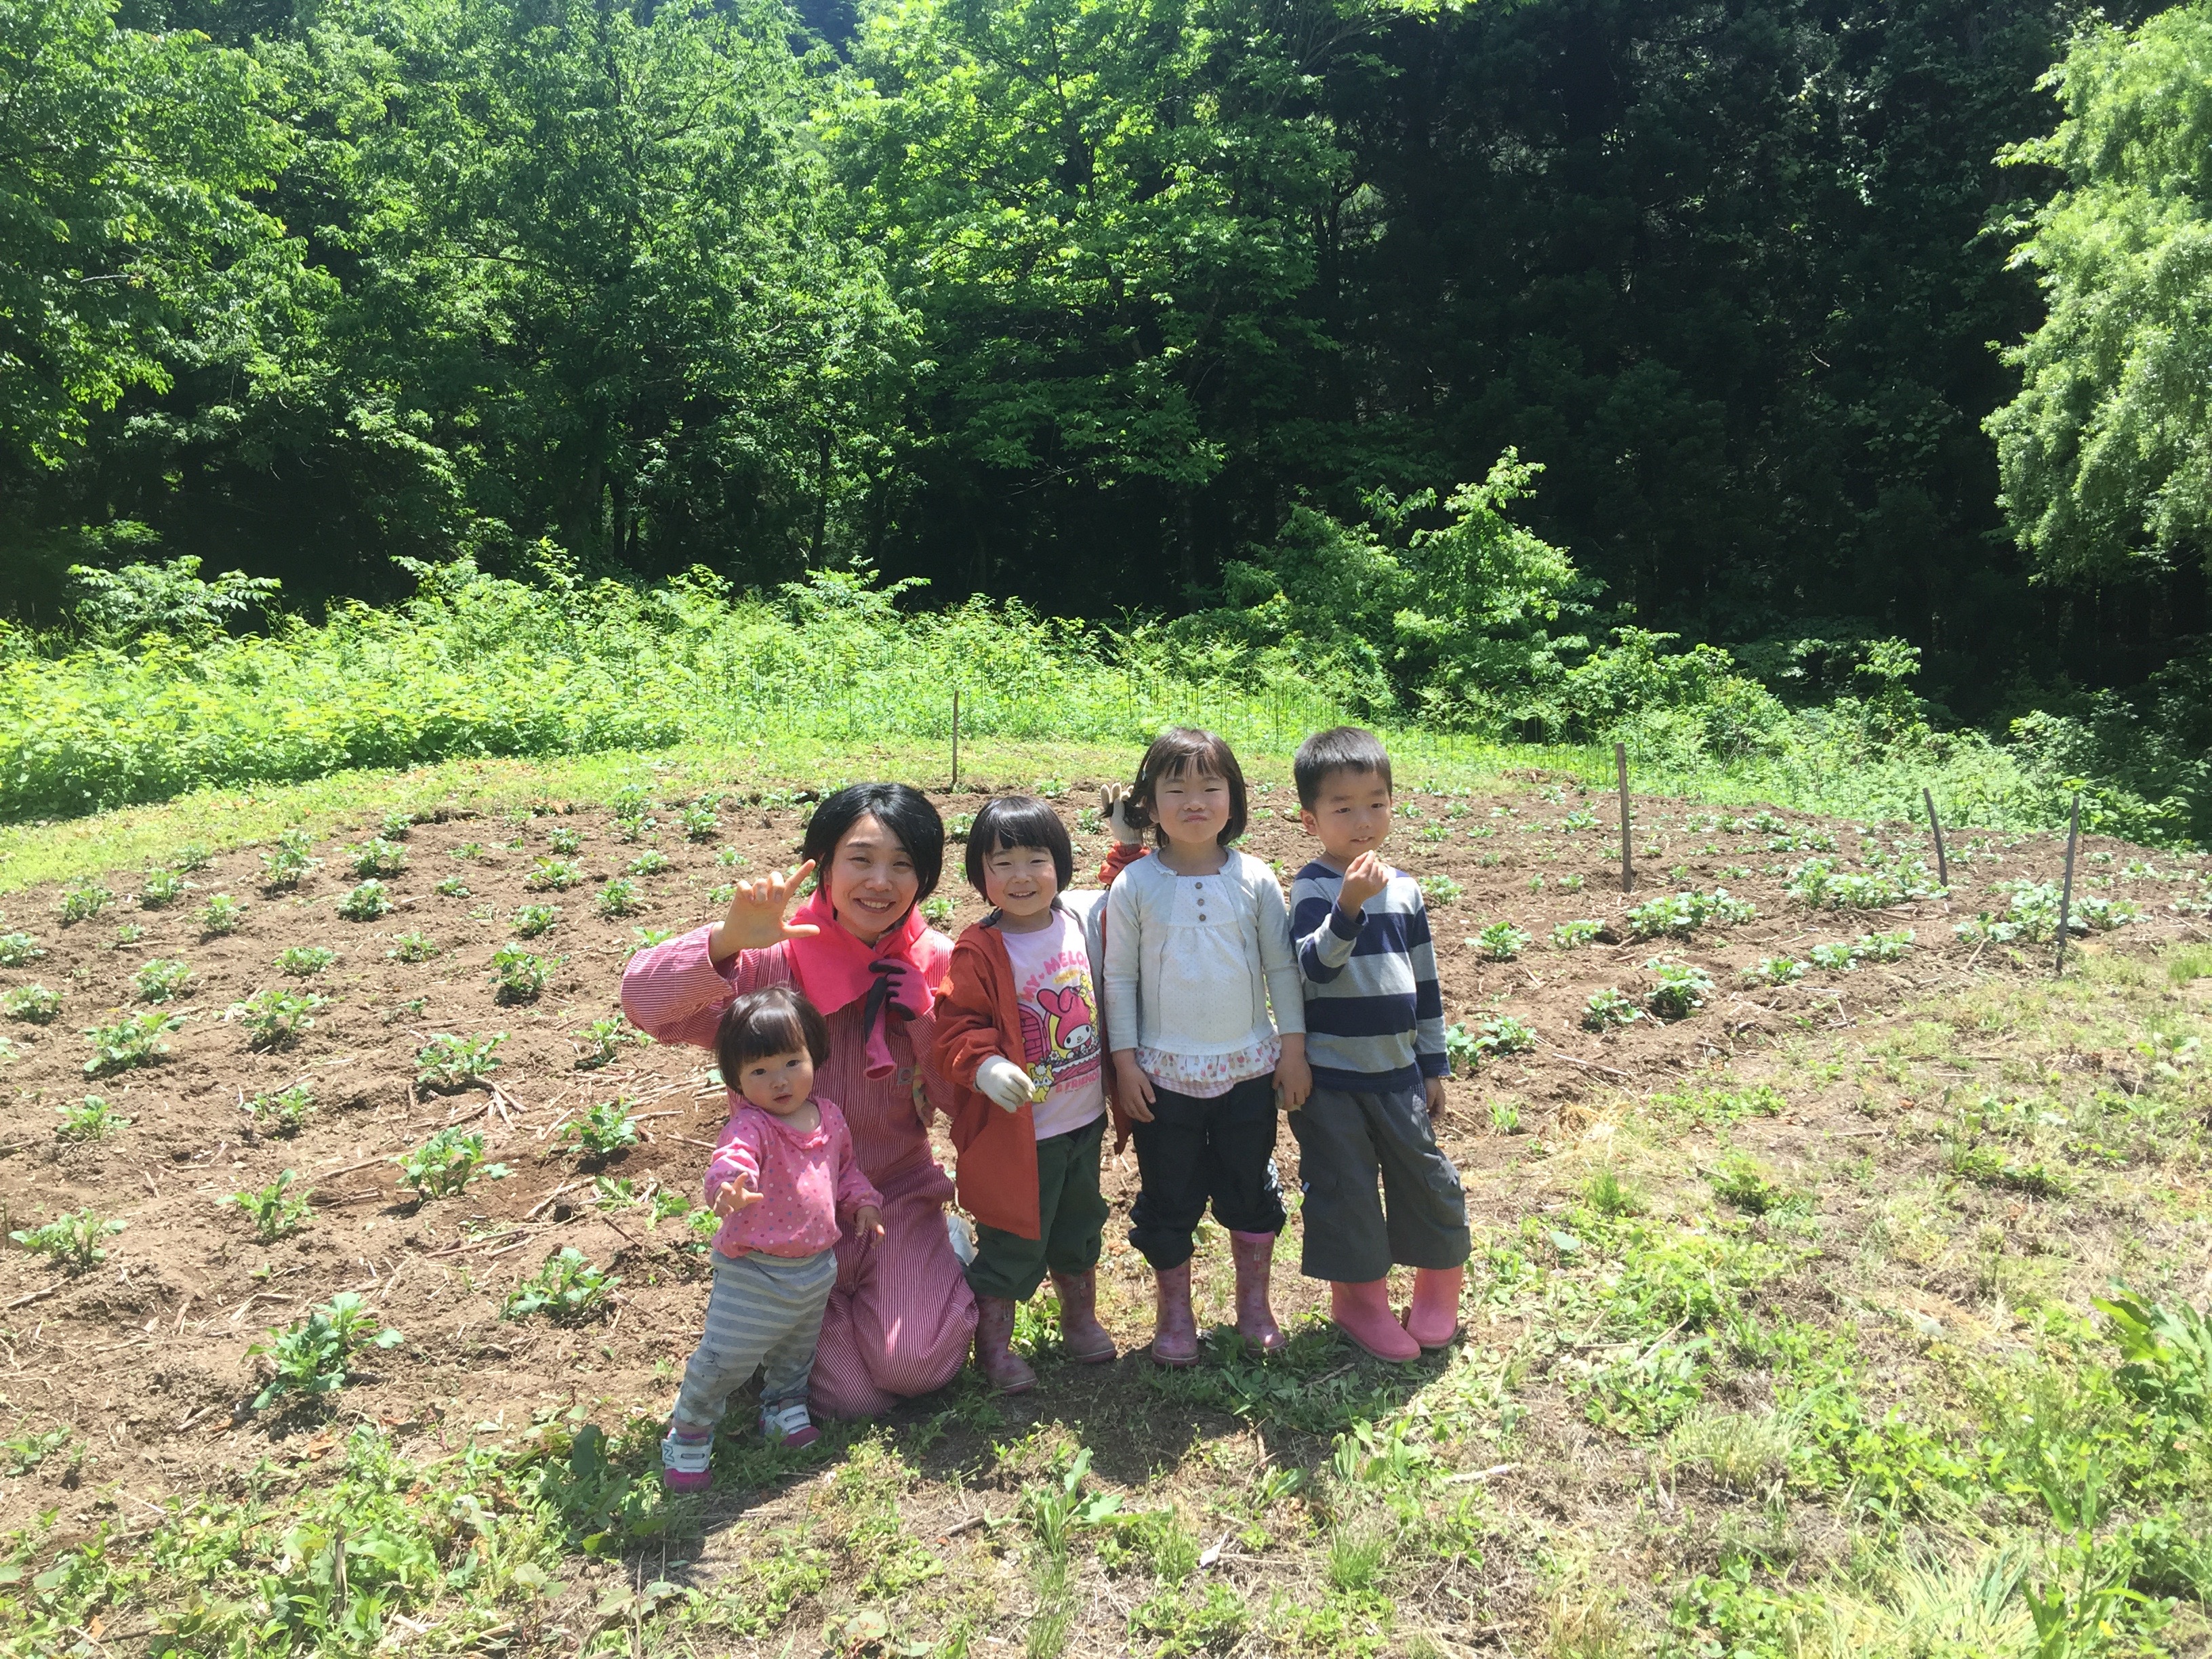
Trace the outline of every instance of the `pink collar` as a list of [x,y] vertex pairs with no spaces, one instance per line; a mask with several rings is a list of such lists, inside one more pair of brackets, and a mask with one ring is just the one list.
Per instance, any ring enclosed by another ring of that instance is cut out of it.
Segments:
[[[930,929],[916,905],[872,947],[861,943],[838,923],[824,889],[819,887],[790,918],[794,924],[812,924],[820,930],[814,936],[793,939],[787,944],[788,958],[801,991],[825,1017],[866,996],[878,978],[869,964],[879,959],[897,960],[913,969],[915,983],[908,991],[908,1012],[927,1013],[933,1005],[931,993],[946,953],[943,939]],[[918,1007],[910,1000],[919,994]]]

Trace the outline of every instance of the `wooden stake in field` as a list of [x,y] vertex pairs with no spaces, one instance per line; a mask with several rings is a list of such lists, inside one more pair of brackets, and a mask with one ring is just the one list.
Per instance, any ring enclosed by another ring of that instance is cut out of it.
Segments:
[[1947,854],[1939,817],[1929,789],[1923,787],[1923,796],[1938,863],[1939,884],[1948,889]]
[[951,781],[948,793],[957,793],[958,784],[960,690],[956,684],[951,695]]
[[2054,974],[2062,975],[2065,958],[2073,879],[2078,834],[2081,796],[2077,791],[2073,798],[2064,865],[2061,903],[2058,917],[2057,949]]
[[1617,742],[1615,745],[1620,817],[1622,888],[1623,893],[1632,893],[1634,883],[1632,852],[1632,830],[1627,769],[1624,744]]

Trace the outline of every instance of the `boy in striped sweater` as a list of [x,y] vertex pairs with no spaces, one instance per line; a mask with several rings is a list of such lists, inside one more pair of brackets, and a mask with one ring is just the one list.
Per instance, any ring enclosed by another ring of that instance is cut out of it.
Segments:
[[[1291,927],[1304,988],[1313,1092],[1290,1121],[1300,1148],[1304,1193],[1302,1272],[1331,1282],[1333,1322],[1361,1348],[1380,1358],[1402,1362],[1449,1345],[1458,1334],[1458,1302],[1470,1240],[1459,1175],[1436,1142],[1432,1120],[1443,1111],[1449,1066],[1435,955],[1423,896],[1413,878],[1383,864],[1377,854],[1392,823],[1392,779],[1389,755],[1373,732],[1341,726],[1308,738],[1293,762],[1304,829],[1322,842],[1322,854],[1301,870],[1291,885]],[[1386,1276],[1394,1263],[1416,1268],[1413,1297],[1401,1326],[1391,1315]]]

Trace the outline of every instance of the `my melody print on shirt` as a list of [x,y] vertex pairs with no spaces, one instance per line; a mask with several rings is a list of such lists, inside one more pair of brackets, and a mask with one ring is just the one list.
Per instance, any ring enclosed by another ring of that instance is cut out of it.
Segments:
[[1081,928],[1073,917],[1055,910],[1052,926],[1030,933],[1001,929],[1017,992],[1025,1053],[1016,1057],[1029,1072],[1033,1082],[1051,1091],[1045,1100],[1033,1107],[1035,1133],[1041,1139],[1080,1129],[1103,1114],[1103,1053],[1096,1013],[1097,1002]]

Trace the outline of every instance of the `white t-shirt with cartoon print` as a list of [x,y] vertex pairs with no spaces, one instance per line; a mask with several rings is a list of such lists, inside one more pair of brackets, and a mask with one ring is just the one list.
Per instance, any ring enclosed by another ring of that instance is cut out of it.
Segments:
[[1103,1058],[1097,1016],[1097,1000],[1081,924],[1065,911],[1054,910],[1050,927],[1027,933],[1000,929],[1012,966],[1025,1052],[1012,1057],[1029,1071],[1033,1083],[1050,1089],[1047,1098],[1032,1108],[1035,1133],[1040,1139],[1082,1129],[1104,1114]]

